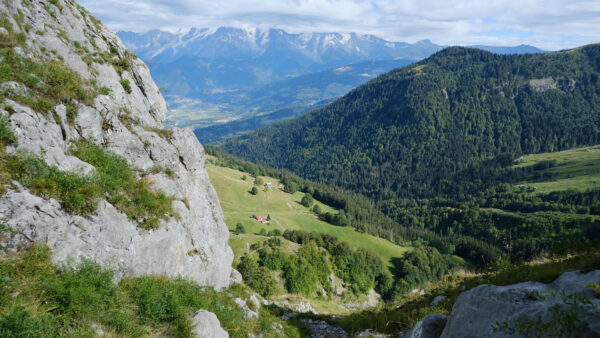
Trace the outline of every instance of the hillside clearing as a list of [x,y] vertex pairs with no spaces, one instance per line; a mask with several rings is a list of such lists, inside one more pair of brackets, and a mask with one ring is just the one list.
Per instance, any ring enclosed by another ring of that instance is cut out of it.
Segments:
[[[364,248],[379,256],[385,264],[391,267],[391,260],[402,256],[409,248],[396,245],[384,239],[357,232],[351,227],[334,226],[319,220],[309,209],[299,203],[305,194],[299,191],[289,195],[278,188],[279,180],[269,177],[261,177],[265,183],[272,182],[274,187],[267,189],[261,186],[256,197],[249,192],[253,186],[253,178],[247,174],[233,169],[216,166],[207,161],[206,167],[210,180],[218,195],[228,228],[233,231],[239,221],[246,229],[247,235],[236,235],[231,237],[230,242],[237,260],[246,252],[248,247],[247,243],[253,243],[265,237],[257,235],[263,227],[267,232],[276,229],[281,231],[290,230],[301,230],[312,232],[324,233],[336,236],[345,241],[355,248]],[[254,215],[259,215],[264,217],[271,216],[271,223],[263,224],[251,218]],[[338,211],[319,202],[315,201],[324,212],[336,212]],[[245,180],[241,180],[244,175],[249,177]]]
[[552,179],[539,182],[522,182],[528,186],[534,187],[536,194],[548,193],[554,191],[561,191],[572,189],[583,191],[589,189],[600,187],[600,145],[578,148],[557,152],[527,155],[520,158],[514,168],[532,166],[543,161],[556,161],[555,166],[542,171],[542,175],[546,173],[552,175]]

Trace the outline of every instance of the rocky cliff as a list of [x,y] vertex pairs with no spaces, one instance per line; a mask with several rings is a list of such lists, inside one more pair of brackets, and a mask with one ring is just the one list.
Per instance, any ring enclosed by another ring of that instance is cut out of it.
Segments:
[[[126,49],[117,37],[82,8],[71,0],[3,0],[0,4],[0,44],[3,62],[16,65],[0,75],[0,112],[17,139],[6,146],[7,157],[27,153],[42,159],[62,172],[75,173],[84,177],[95,174],[94,166],[73,155],[73,148],[82,143],[101,146],[107,152],[124,158],[139,182],[143,181],[153,193],[168,196],[172,212],[152,227],[140,227],[143,218],[134,217],[113,204],[114,196],[98,199],[94,212],[81,214],[65,209],[62,202],[48,196],[36,196],[36,189],[9,179],[0,198],[0,218],[5,227],[11,229],[8,235],[0,233],[0,246],[15,251],[20,245],[35,242],[44,243],[52,249],[54,263],[60,264],[84,258],[116,270],[118,276],[134,276],[157,274],[190,279],[200,284],[221,288],[229,286],[233,254],[227,243],[229,237],[217,196],[208,179],[204,164],[204,152],[191,130],[174,128],[166,131],[162,125],[167,113],[166,105],[145,64]],[[64,66],[75,72],[71,78],[57,76],[67,71],[46,79],[47,68]],[[40,68],[38,73],[26,70],[19,76],[20,67],[30,64]],[[68,89],[79,94],[74,96],[63,95],[62,87],[77,86],[80,82],[82,87]]]

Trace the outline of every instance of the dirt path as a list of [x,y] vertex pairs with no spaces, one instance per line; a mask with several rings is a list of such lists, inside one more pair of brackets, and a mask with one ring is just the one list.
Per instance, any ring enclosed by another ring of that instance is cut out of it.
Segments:
[[287,231],[286,230],[286,228],[282,225],[280,221],[275,218],[272,218],[273,221],[279,225],[283,232]]

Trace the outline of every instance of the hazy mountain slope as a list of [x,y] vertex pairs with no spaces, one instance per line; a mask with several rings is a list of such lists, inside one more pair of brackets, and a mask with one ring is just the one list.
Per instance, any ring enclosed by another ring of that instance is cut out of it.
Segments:
[[542,53],[545,51],[540,49],[533,46],[527,45],[522,45],[510,47],[502,46],[492,46],[478,45],[468,46],[472,48],[482,49],[493,53],[500,54],[525,54]]
[[[392,69],[412,63],[412,60],[400,60],[366,61],[337,68],[280,81],[250,89],[247,93],[236,97],[231,97],[226,93],[213,95],[217,97],[221,95],[223,104],[237,105],[249,112],[253,111],[260,114],[251,117],[195,129],[195,133],[201,143],[208,143],[217,142],[243,132],[252,131],[269,124],[301,115],[311,110],[319,108],[373,78]],[[270,113],[261,113],[273,111]]]
[[600,142],[600,90],[599,71],[600,45],[592,45],[560,53],[500,56],[479,50],[455,47],[446,49],[417,64],[392,71],[354,90],[340,100],[295,120],[277,124],[227,142],[223,148],[232,153],[248,159],[276,167],[289,169],[308,178],[335,184],[381,199],[403,196],[433,196],[440,193],[452,195],[460,193],[461,186],[454,179],[463,169],[483,159],[505,153],[509,155],[560,150],[580,145],[595,144]]
[[[119,33],[125,44],[147,62],[155,79],[164,92],[171,111],[167,124],[200,128],[220,124],[224,121],[250,118],[285,109],[304,112],[300,107],[308,107],[321,100],[341,96],[351,89],[371,78],[365,74],[377,75],[406,64],[403,60],[418,60],[427,57],[443,47],[424,40],[413,44],[387,41],[371,35],[327,33],[291,34],[279,29],[244,29],[221,27],[212,29],[192,29],[186,32],[171,33],[155,30],[144,33],[123,32]],[[482,47],[500,53],[518,53],[540,51],[531,46],[503,47]],[[349,67],[365,69],[361,72],[344,74],[353,77],[331,72],[332,69]],[[299,84],[294,78],[306,76],[311,77],[319,82]],[[205,140],[215,140],[214,133]],[[231,129],[236,125],[219,127]]]
[[296,117],[300,116],[307,112],[324,106],[332,102],[335,99],[327,99],[314,104],[300,105],[281,109],[271,113],[251,117],[238,120],[231,121],[194,129],[194,133],[200,142],[204,144],[214,143],[218,143],[231,137],[255,130],[272,124]]
[[[153,30],[143,34],[127,32],[119,33],[127,45],[149,64],[153,76],[164,92],[172,113],[167,121],[171,125],[203,127],[234,119],[248,118],[281,110],[310,106],[321,100],[341,96],[351,89],[376,75],[405,64],[404,59],[418,60],[441,48],[427,40],[413,44],[391,42],[369,35],[329,33],[291,34],[279,29],[259,30],[250,30],[222,27],[215,29],[193,29],[188,32],[175,34]],[[383,59],[382,64],[365,64],[357,67],[363,70],[348,76],[326,76],[318,73],[356,63]],[[320,79],[317,83],[285,83],[293,78],[313,74]],[[296,94],[290,96],[286,88],[291,87]]]

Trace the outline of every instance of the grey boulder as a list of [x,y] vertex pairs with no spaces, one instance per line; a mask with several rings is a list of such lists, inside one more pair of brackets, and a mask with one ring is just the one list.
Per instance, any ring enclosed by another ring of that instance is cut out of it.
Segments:
[[217,317],[214,313],[204,310],[199,310],[194,314],[193,321],[193,328],[192,333],[194,337],[201,338],[228,338],[229,336],[227,332],[222,328],[219,321]]
[[401,338],[439,338],[445,326],[447,321],[447,317],[441,314],[432,314],[425,317],[420,321],[406,334],[399,337]]
[[[600,280],[600,269],[586,274],[575,271],[562,274],[557,280],[550,284],[545,284],[537,282],[527,282],[505,286],[482,285],[461,294],[455,304],[441,337],[520,337],[531,335],[553,336],[564,330],[565,335],[573,337],[600,337],[600,301],[593,290],[586,288],[586,284],[592,282],[597,284]],[[545,324],[550,325],[551,329],[544,331],[539,329],[539,324]],[[574,306],[569,304],[574,302],[580,305]],[[569,321],[572,326],[563,324],[568,324],[565,320]]]

